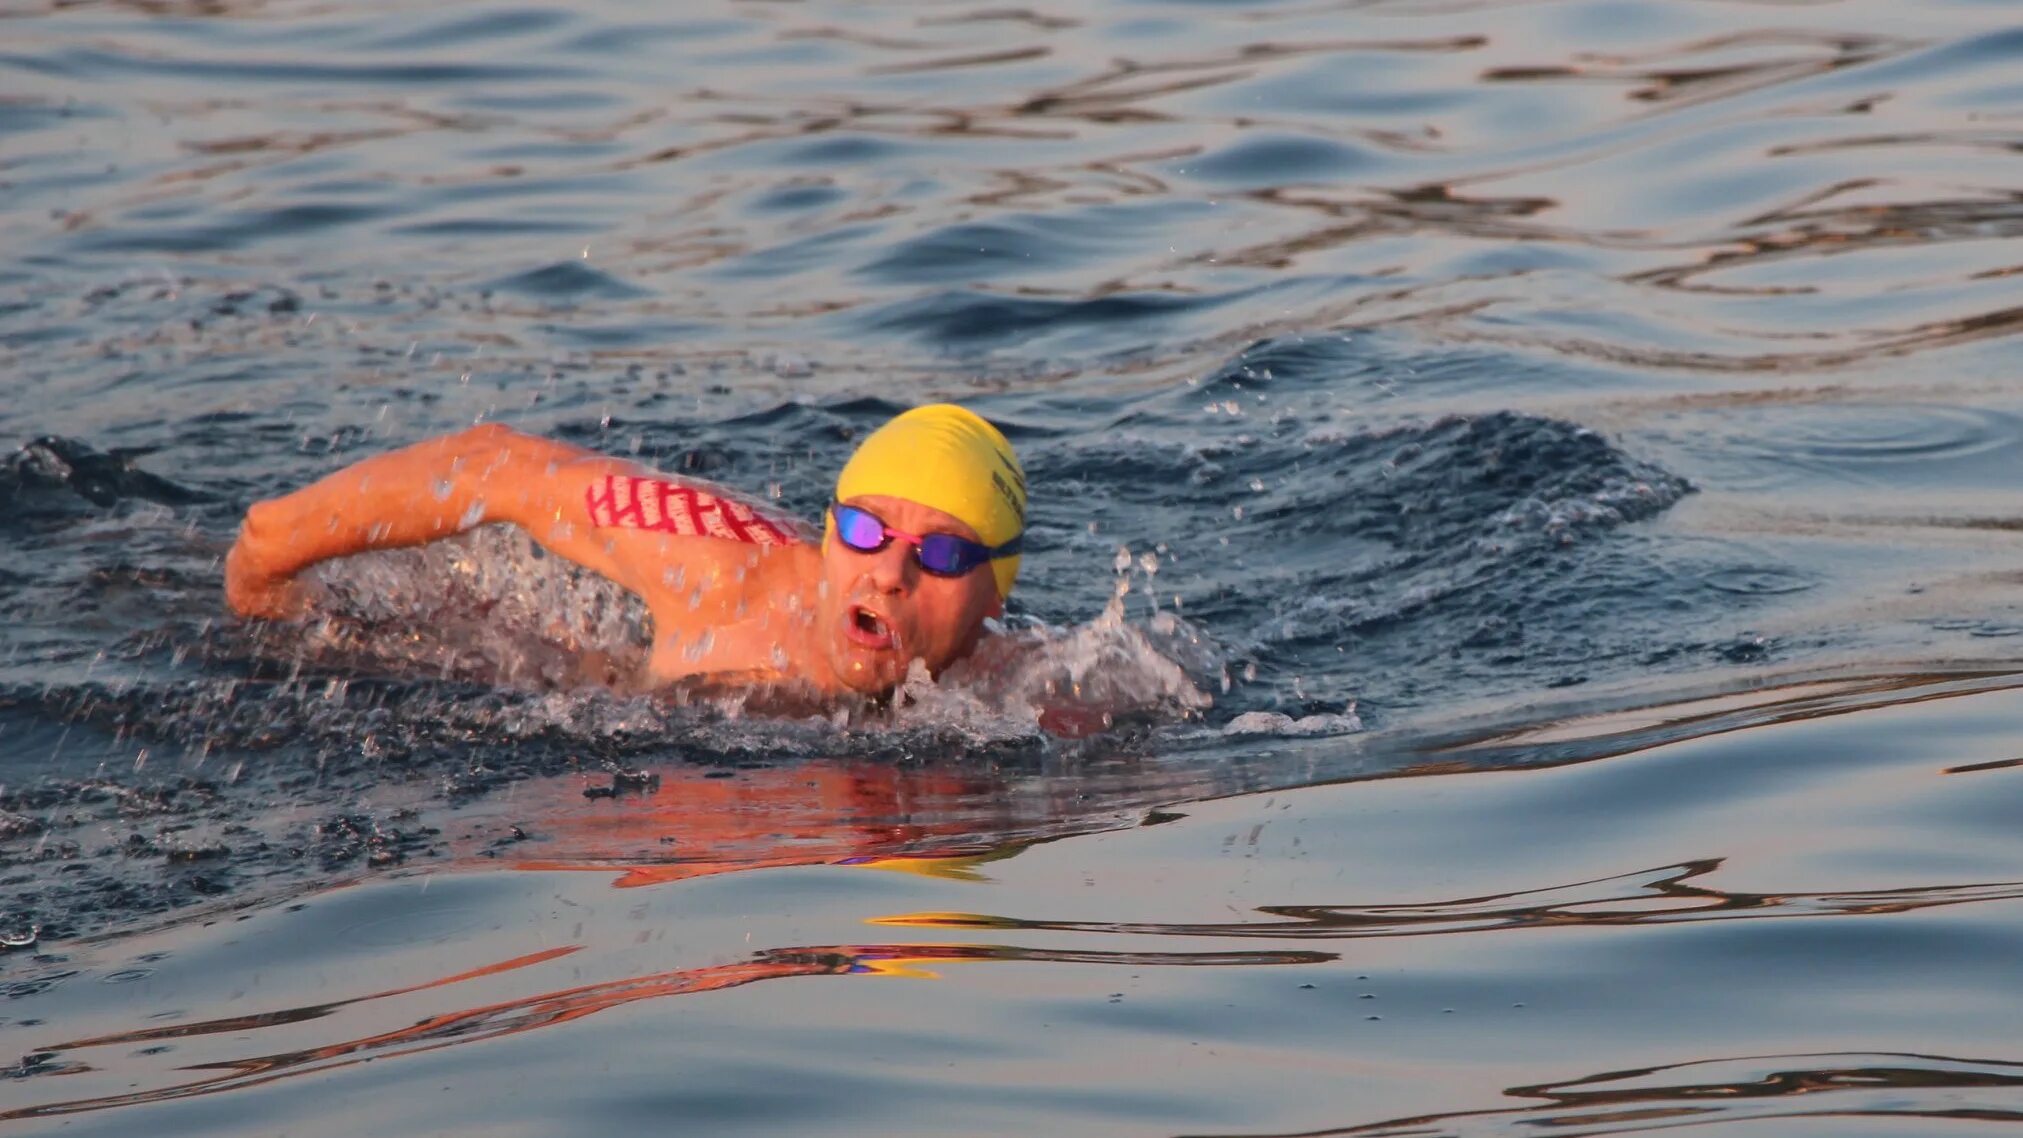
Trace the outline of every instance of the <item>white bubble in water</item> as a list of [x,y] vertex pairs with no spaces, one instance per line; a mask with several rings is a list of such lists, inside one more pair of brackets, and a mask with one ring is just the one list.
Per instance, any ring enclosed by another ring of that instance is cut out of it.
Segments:
[[1224,726],[1223,734],[1227,736],[1245,736],[1266,735],[1288,737],[1310,737],[1356,733],[1364,728],[1360,719],[1351,708],[1346,714],[1317,714],[1294,719],[1281,713],[1254,711],[1237,716]]

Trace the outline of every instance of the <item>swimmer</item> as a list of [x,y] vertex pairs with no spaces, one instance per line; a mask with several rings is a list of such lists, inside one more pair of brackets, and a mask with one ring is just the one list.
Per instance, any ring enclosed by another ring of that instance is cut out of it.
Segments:
[[1026,500],[1024,474],[1006,437],[979,415],[953,404],[933,404],[902,413],[866,438],[843,468],[820,534],[704,484],[677,479],[623,460],[489,424],[360,461],[294,493],[252,505],[224,565],[229,606],[246,618],[287,619],[307,615],[312,601],[298,574],[318,562],[371,550],[419,545],[491,522],[515,525],[552,553],[602,575],[640,597],[652,619],[653,639],[645,680],[656,687],[688,679],[806,686],[823,695],[880,694],[895,688],[918,659],[934,674],[971,652],[1002,608],[1019,570]]

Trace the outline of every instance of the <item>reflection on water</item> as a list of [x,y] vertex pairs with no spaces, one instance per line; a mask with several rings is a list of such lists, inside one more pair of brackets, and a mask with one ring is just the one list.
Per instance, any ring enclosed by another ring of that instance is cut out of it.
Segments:
[[1827,893],[1763,894],[1739,893],[1692,884],[1720,867],[1720,858],[1699,863],[1655,869],[1608,879],[1502,895],[1403,905],[1258,905],[1255,912],[1280,920],[1198,925],[1156,925],[1058,921],[964,913],[925,913],[878,918],[878,924],[938,928],[1043,929],[1079,932],[1227,937],[1350,938],[1598,925],[1653,924],[1687,921],[1899,913],[1940,906],[2023,898],[2023,882]]
[[1960,1123],[2023,1122],[2023,1063],[1942,1055],[1837,1053],[1749,1056],[1596,1074],[1560,1083],[1508,1088],[1508,1097],[1543,1100],[1544,1105],[1426,1115],[1288,1134],[1244,1133],[1243,1138],[1323,1138],[1331,1135],[1394,1138],[1552,1133],[1613,1134],[1691,1126],[1761,1123],[1793,1119],[1826,1119],[1841,1126],[1856,1118]]
[[[2007,917],[2023,894],[2014,879],[1867,888],[1746,890],[1717,880],[1762,872],[1760,849],[1605,877],[1426,901],[1398,898],[1399,880],[1366,886],[1391,898],[1350,905],[1325,898],[1342,872],[1381,878],[1371,857],[1429,858],[1440,879],[1520,847],[1440,838],[1523,816],[1526,794],[1568,795],[1509,783],[1518,732],[1499,732],[1497,748],[1431,748],[1432,763],[1338,786],[1363,828],[1277,793],[1207,803],[1208,781],[1171,791],[1193,805],[1127,817],[1069,800],[1102,782],[1023,782],[947,766],[810,761],[785,767],[525,781],[491,811],[519,819],[506,842],[485,810],[460,816],[468,870],[447,876],[441,906],[398,898],[393,881],[250,915],[247,934],[224,938],[170,925],[126,968],[112,955],[13,992],[31,1008],[75,999],[106,1029],[69,1037],[37,1015],[17,1020],[30,1051],[10,1074],[38,1093],[0,1110],[11,1121],[136,1109],[333,1075],[372,1062],[425,1064],[433,1054],[540,1033],[566,1052],[597,1013],[646,1005],[793,978],[950,979],[949,1000],[997,990],[950,965],[991,962],[1019,977],[1006,992],[1097,989],[1140,1032],[1179,1014],[1178,1031],[1215,1037],[1222,1016],[1181,993],[1205,983],[1217,1009],[1264,1003],[1266,1031],[1298,1031],[1315,1010],[1324,1033],[1298,1045],[1324,1054],[1349,1024],[1390,1023],[1408,1049],[1448,1037],[1424,1033],[1490,988],[1538,1003],[1539,1025],[1593,1060],[1578,1028],[1623,996],[1623,967],[1645,1001],[1750,1001],[1787,956],[1834,992],[1871,967],[1922,969],[1889,958],[1906,917],[1930,921],[1908,952],[1946,951],[1942,928],[1979,929],[1992,941],[1967,955],[1972,972],[2008,966]],[[1724,793],[1705,812],[1688,796],[1607,792],[1610,780],[1640,781],[1628,764],[1689,762],[1702,789],[1760,778],[1795,746],[1822,763],[1820,789],[1793,797],[1849,814],[1863,809],[1865,770],[1915,771],[1920,796],[1961,794],[1956,774],[2009,770],[2011,757],[1935,765],[1903,742],[1941,727],[1961,758],[2012,745],[2013,677],[1842,680],[1589,717],[1531,731],[1542,738],[1607,738],[1609,762],[1578,762],[1544,742],[1523,778],[1588,777],[1599,781],[1584,794],[1652,835],[1676,828],[1698,845],[1759,847],[1758,828],[1723,836]],[[1961,1106],[1957,1095],[2023,1086],[2010,1062],[1944,1056],[1765,1051],[1507,1086],[1520,1103],[1293,1130],[1181,1127],[1183,1134],[1480,1134],[1566,1127],[1585,1134],[1807,1115],[2023,1119],[2023,1106],[1999,1095]],[[337,969],[336,995],[297,1005],[263,993],[256,1011],[191,1016],[178,989],[242,980],[233,952],[267,961],[267,941],[293,935],[323,943],[304,964],[258,963],[253,972]],[[769,940],[804,923],[937,931],[937,940],[880,942],[724,941],[720,904],[742,913],[753,903],[780,911],[746,918]],[[495,864],[529,902],[553,885],[562,906],[541,921],[493,924],[513,903],[469,904]],[[1295,969],[1295,994],[1341,991],[1307,1012],[1211,974],[1266,965]],[[863,897],[971,896],[982,890],[1016,907],[998,915],[956,909],[868,912]],[[687,939],[693,921],[715,962],[639,970],[633,958],[660,938]],[[1240,914],[1227,920],[1138,919],[1130,913],[1211,906],[1234,871],[1244,884]],[[1361,801],[1389,786],[1402,829],[1357,837],[1377,816]],[[797,900],[765,896],[767,870],[809,875]],[[1102,860],[1082,861],[1088,831],[1108,829],[1127,844]],[[1150,976],[1186,976],[1180,990],[1133,1012]],[[106,1003],[79,979],[94,971],[140,995]],[[1263,831],[1289,826],[1319,843],[1310,856],[1296,835],[1269,854]],[[1596,862],[1571,831],[1550,866]],[[1675,943],[1686,929],[1732,930],[1750,941]],[[940,1032],[965,1031],[931,998],[916,1010]],[[1565,985],[1534,994],[1539,978],[1508,960],[1568,975]],[[1047,911],[1093,904],[1120,915],[1061,920]],[[467,962],[515,943],[545,945],[474,967]],[[1142,890],[1145,875],[1178,875],[1188,888]],[[1955,994],[1937,977],[1922,982],[1941,1010]],[[599,914],[598,896],[623,897],[630,915]],[[804,994],[791,1005],[821,1022],[824,1004]],[[1706,987],[1708,970],[1730,973],[1731,992]],[[1816,1015],[1820,994],[1797,992],[1795,1007]],[[367,948],[352,973],[343,965],[351,941]],[[1079,898],[1049,875],[1063,873],[1091,892]],[[1880,760],[1844,742],[1866,732]],[[1961,852],[1976,848],[1971,827],[1953,835]],[[1745,741],[1725,753],[1705,750],[1730,735]],[[1795,931],[1818,923],[1830,930],[1824,942]],[[1340,1111],[1337,1095],[1297,1100]],[[1814,734],[1765,742],[1780,727]]]
[[[999,945],[909,943],[890,945],[811,946],[768,950],[740,963],[667,972],[545,992],[508,1001],[438,1013],[397,1029],[285,1052],[189,1063],[181,1052],[171,1070],[217,1073],[149,1090],[0,1111],[0,1120],[51,1117],[240,1090],[292,1077],[322,1075],[350,1065],[407,1056],[563,1024],[638,1001],[725,990],[764,980],[820,976],[870,976],[933,979],[940,964],[989,961],[1114,966],[1137,968],[1316,964],[1334,959],[1333,953],[1304,950],[1193,952],[1062,951]],[[208,1036],[232,1035],[228,1048],[251,1032],[338,1016],[351,1006],[428,991],[556,961],[580,950],[576,945],[509,960],[431,982],[325,1004],[63,1042],[46,1047],[22,1065],[21,1075],[80,1074],[91,1071],[90,1052],[175,1039],[184,1046]]]

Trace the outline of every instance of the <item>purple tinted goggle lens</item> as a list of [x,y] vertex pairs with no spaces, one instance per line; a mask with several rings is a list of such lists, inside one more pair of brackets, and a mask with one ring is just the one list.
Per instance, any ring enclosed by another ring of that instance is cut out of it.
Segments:
[[991,560],[1016,554],[1022,546],[1022,536],[994,548],[948,534],[916,535],[890,527],[883,520],[863,509],[838,503],[832,506],[831,513],[838,539],[852,550],[869,554],[881,550],[896,536],[914,546],[914,558],[926,573],[943,577],[958,577]]

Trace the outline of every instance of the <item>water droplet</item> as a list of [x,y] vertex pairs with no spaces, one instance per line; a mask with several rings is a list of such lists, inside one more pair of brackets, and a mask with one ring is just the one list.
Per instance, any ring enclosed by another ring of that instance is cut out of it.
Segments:
[[713,648],[714,636],[712,631],[706,629],[684,653],[684,658],[690,662],[699,662]]

